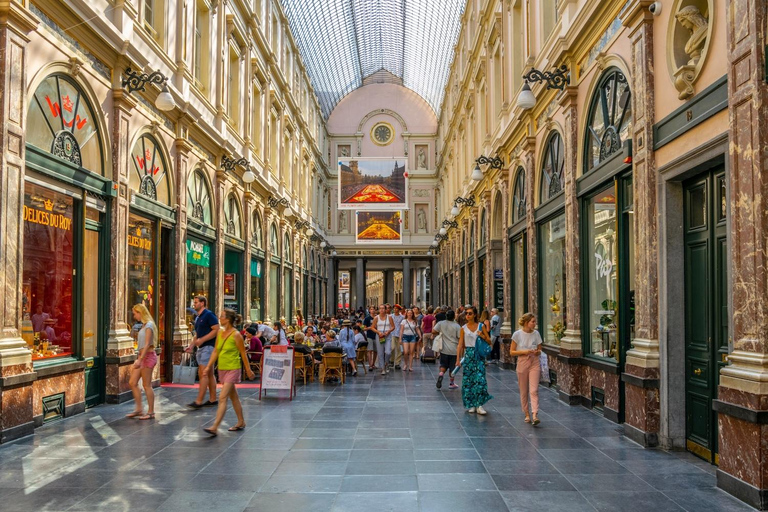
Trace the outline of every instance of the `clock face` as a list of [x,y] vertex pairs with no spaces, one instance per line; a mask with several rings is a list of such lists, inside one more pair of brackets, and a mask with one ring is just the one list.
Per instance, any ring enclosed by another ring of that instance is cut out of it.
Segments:
[[393,130],[391,126],[385,123],[379,123],[373,127],[372,132],[372,137],[375,143],[382,145],[388,145],[392,140],[394,135]]

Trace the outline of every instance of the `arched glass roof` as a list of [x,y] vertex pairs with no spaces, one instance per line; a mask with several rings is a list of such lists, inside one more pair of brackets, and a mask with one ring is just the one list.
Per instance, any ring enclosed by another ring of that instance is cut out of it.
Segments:
[[281,0],[282,4],[326,119],[335,106],[346,94],[368,83],[394,82],[411,89],[424,98],[438,116],[455,44],[460,30],[465,0]]

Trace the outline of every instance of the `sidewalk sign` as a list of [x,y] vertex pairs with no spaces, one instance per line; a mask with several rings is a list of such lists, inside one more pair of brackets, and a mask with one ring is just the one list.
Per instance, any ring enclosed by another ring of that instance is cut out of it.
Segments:
[[262,393],[266,396],[266,389],[283,390],[289,390],[291,401],[296,392],[295,386],[294,357],[294,347],[274,345],[272,346],[265,346],[262,357],[261,376],[261,382],[259,396],[260,401]]

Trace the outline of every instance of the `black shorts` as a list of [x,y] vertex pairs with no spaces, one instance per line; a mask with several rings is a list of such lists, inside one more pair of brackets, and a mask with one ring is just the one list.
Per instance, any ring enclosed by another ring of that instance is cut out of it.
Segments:
[[457,360],[457,355],[440,354],[440,368],[446,368],[449,372],[455,367]]

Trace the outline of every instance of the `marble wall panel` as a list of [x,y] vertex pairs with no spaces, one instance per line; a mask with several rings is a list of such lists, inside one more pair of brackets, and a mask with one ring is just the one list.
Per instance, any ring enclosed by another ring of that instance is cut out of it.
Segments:
[[85,381],[84,372],[79,371],[36,380],[32,386],[33,392],[32,403],[34,416],[42,415],[42,399],[48,396],[60,393],[65,393],[65,404],[68,406],[84,402],[85,398]]

